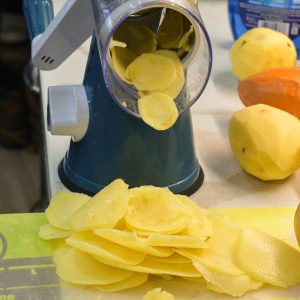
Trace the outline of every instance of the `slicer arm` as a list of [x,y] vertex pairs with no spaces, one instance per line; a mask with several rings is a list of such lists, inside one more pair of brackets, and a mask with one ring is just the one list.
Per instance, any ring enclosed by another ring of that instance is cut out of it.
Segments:
[[46,29],[44,33],[37,36],[32,40],[32,63],[38,68],[42,70],[52,70],[56,68],[67,58],[85,41],[91,36],[94,28],[94,18],[92,8],[91,0],[69,0],[49,25]]

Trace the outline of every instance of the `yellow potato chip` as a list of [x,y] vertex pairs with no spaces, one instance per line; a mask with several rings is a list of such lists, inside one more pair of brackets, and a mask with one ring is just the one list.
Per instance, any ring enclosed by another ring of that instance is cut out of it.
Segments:
[[114,262],[103,261],[102,257],[92,256],[97,260],[101,262],[106,263],[112,266],[121,268],[121,269],[144,273],[155,274],[165,274],[177,276],[196,277],[202,276],[194,267],[191,263],[182,263],[178,264],[170,263],[158,262],[157,259],[152,259],[148,256],[140,263],[136,265],[132,265],[118,264]]
[[173,248],[208,248],[208,244],[200,238],[194,237],[196,236],[178,235],[177,235],[155,234],[153,234],[148,237],[147,242],[150,246],[172,247]]
[[179,206],[176,206],[173,200],[175,196],[167,189],[148,186],[138,189],[134,189],[130,190],[129,210],[125,216],[125,221],[132,227],[151,232],[170,233],[176,233],[186,227],[189,222],[189,217],[182,212]]
[[162,22],[157,34],[157,41],[160,47],[166,49],[168,49],[177,48],[180,40],[181,40],[183,33],[184,24],[183,21],[183,16],[182,14],[178,12],[173,10],[169,10],[166,14],[166,15]]
[[193,260],[193,264],[197,269],[210,284],[207,285],[207,287],[217,292],[225,293],[232,296],[238,297],[242,296],[249,291],[258,289],[263,286],[263,283],[255,280],[245,274],[241,275],[233,276],[215,271],[212,269],[206,267],[197,260]]
[[207,240],[208,248],[200,250],[194,249],[175,249],[180,254],[189,257],[189,258],[199,262],[210,270],[226,275],[235,276],[243,275],[245,273],[239,267],[236,260],[236,255],[238,247],[238,243],[239,235],[242,230],[238,227],[228,219],[224,217],[220,216],[208,215],[213,227],[213,234],[209,240]]
[[163,93],[156,92],[145,96],[138,99],[138,109],[141,117],[144,122],[153,128],[157,130],[166,130],[174,125],[179,115],[178,110],[175,103],[172,98],[168,95]]
[[39,230],[39,237],[40,237],[45,240],[56,239],[66,238],[72,234],[72,231],[63,230],[53,226],[49,224],[44,224],[46,225],[42,225]]
[[267,234],[255,228],[247,227],[249,228],[244,229],[241,235],[237,254],[240,267],[248,274],[254,278],[273,285],[281,287],[287,287],[296,285],[300,283],[300,252],[286,243]]
[[167,88],[172,85],[175,80],[177,76],[177,72],[176,67],[173,61],[169,58],[164,56],[151,53],[144,53],[136,58],[128,67],[126,71],[126,78],[128,78],[138,90],[149,91],[153,91],[162,90]]
[[108,261],[112,261],[118,263],[133,265],[137,264],[143,261],[146,256],[146,254],[132,250],[128,248],[101,238],[97,236],[90,232],[81,232],[79,233],[75,233],[70,237],[66,239],[66,243],[75,248],[79,250],[99,257],[101,256],[103,262]]
[[56,260],[56,271],[59,277],[65,281],[72,284],[91,285],[98,285],[109,284],[119,282],[129,277],[133,274],[131,271],[121,269],[109,266],[99,262],[94,259],[89,255],[74,248],[72,248],[60,258]]
[[101,291],[108,292],[114,292],[132,288],[137,287],[141,285],[146,282],[148,278],[148,274],[144,273],[133,273],[131,276],[122,281],[115,283],[104,285],[99,285],[93,286],[97,289]]
[[128,22],[123,22],[118,28],[114,35],[114,39],[126,43],[128,49],[132,51],[138,55],[149,52],[155,49],[156,43],[155,35],[149,28],[144,25]]
[[74,213],[70,219],[70,223],[72,227],[75,231],[79,231],[92,230],[100,228],[111,228],[119,222],[123,217],[126,213],[128,209],[128,185],[124,183],[124,181],[120,179],[117,179],[103,189],[82,206]]
[[49,205],[45,211],[46,216],[50,224],[58,228],[65,230],[73,230],[69,223],[69,219],[75,211],[79,209],[83,205],[91,198],[86,195],[78,193],[71,192],[67,190],[60,190],[53,196],[49,204]]
[[181,91],[183,87],[185,82],[185,78],[183,66],[176,52],[168,50],[157,50],[152,52],[152,53],[170,58],[174,62],[176,69],[176,78],[174,82],[168,87],[166,89],[160,90],[158,91],[167,94],[172,98],[175,99]]
[[132,82],[126,78],[126,77],[125,73],[127,68],[134,60],[137,57],[135,53],[127,48],[115,47],[111,50],[112,60],[112,64],[115,71],[122,80],[127,83],[131,84]]
[[142,300],[173,300],[175,299],[173,295],[165,291],[164,291],[160,288],[156,288],[152,290],[147,292],[145,296],[144,296]]
[[100,229],[94,231],[95,235],[110,241],[137,251],[150,255],[160,257],[167,257],[173,254],[174,252],[172,249],[164,247],[154,247],[150,246],[146,243],[146,239],[138,237],[136,233],[114,229]]

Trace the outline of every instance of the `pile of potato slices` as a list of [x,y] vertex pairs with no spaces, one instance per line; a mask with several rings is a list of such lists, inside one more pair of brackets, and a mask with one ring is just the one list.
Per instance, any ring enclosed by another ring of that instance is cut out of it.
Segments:
[[222,215],[213,214],[197,205],[187,196],[173,194],[169,189],[150,186],[143,186],[130,189],[123,180],[117,179],[92,197],[64,190],[57,192],[52,199],[45,213],[49,223],[41,227],[39,234],[42,239],[64,239],[64,243],[54,252],[54,260],[58,276],[67,283],[92,287],[105,292],[113,292],[140,286],[153,276],[161,276],[169,279],[174,277],[197,282],[216,292],[238,297],[252,290],[258,289],[265,285],[272,285],[283,288],[300,284],[300,252],[286,243],[252,227],[240,227]]

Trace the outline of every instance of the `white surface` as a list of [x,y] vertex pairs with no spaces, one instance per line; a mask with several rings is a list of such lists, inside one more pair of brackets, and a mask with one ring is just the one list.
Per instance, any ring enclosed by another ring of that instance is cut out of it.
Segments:
[[[299,179],[300,175],[299,171],[285,181],[265,182],[256,179],[242,171],[233,158],[227,136],[227,128],[228,122],[233,113],[243,107],[238,97],[236,89],[238,81],[232,76],[229,59],[229,50],[233,41],[230,30],[227,12],[227,1],[200,1],[199,7],[211,39],[214,55],[213,69],[210,81],[204,93],[192,108],[197,155],[205,174],[205,180],[203,186],[192,198],[203,206],[218,207],[242,207],[295,206],[299,203],[300,190]],[[44,112],[46,115],[47,90],[48,86],[71,84],[81,84],[85,67],[88,52],[89,40],[84,45],[63,63],[58,69],[48,72],[41,72],[42,95],[44,107]],[[70,138],[57,136],[52,136],[45,128],[46,132],[47,153],[50,191],[51,195],[63,187],[57,175],[57,166],[67,150]],[[65,0],[56,0],[54,3],[56,12],[60,9]]]

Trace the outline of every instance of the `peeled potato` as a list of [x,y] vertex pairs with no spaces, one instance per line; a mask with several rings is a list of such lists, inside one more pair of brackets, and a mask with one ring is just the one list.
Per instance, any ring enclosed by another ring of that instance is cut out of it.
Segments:
[[277,180],[286,178],[295,172],[300,166],[300,141],[299,137],[300,133],[300,122],[296,117],[282,110],[263,104],[257,104],[242,109],[234,114],[229,123],[228,133],[231,146],[234,155],[240,165],[245,171],[258,178],[264,180]]
[[233,45],[230,51],[230,58],[233,72],[236,77],[241,80],[265,70],[273,68],[288,67],[292,67],[296,66],[297,53],[293,41],[287,36],[280,32],[267,28],[254,28],[249,30],[238,39]]
[[[263,283],[255,280],[245,274],[234,276],[226,275],[223,273],[218,272],[206,267],[198,261],[194,260],[193,264],[201,274],[202,274],[206,281],[210,282],[214,286],[208,285],[207,287],[217,292],[225,293],[233,296],[238,297],[242,296],[249,291],[258,289],[262,287]],[[216,289],[211,287],[216,286]]]
[[178,111],[175,103],[169,95],[161,93],[153,93],[146,96],[142,97],[138,100],[138,107],[141,117],[145,123],[157,130],[166,130],[174,125],[178,117]]
[[189,222],[188,216],[181,211],[179,207],[175,206],[173,200],[175,196],[168,189],[151,187],[131,190],[131,196],[129,200],[129,210],[125,216],[125,221],[132,227],[151,232],[170,233],[175,233],[180,231],[186,227]]
[[101,291],[108,292],[114,292],[132,288],[137,287],[141,285],[146,282],[148,278],[148,274],[144,273],[133,273],[131,276],[122,281],[115,283],[104,285],[99,285],[93,286],[97,289]]
[[118,223],[126,213],[128,209],[128,185],[124,183],[124,181],[120,179],[117,179],[103,189],[82,206],[74,213],[70,219],[71,225],[75,231],[79,231],[90,230],[101,228],[111,228]]
[[137,251],[154,256],[161,257],[167,257],[174,253],[172,249],[165,247],[154,247],[150,246],[146,243],[146,239],[138,237],[135,232],[130,232],[114,229],[100,229],[94,231],[95,235],[110,241]]
[[177,74],[176,67],[173,61],[169,58],[164,56],[151,53],[146,53],[137,57],[128,67],[126,71],[126,76],[134,85],[138,90],[148,91],[152,91],[163,90],[171,86],[176,79]]
[[147,292],[145,296],[144,296],[142,300],[173,300],[175,299],[173,295],[165,291],[161,291],[163,290],[161,288],[157,288]]
[[131,84],[131,80],[130,82],[126,77],[125,73],[127,68],[134,60],[137,57],[135,53],[127,48],[115,47],[111,50],[112,58],[112,64],[114,68],[115,71],[122,80],[127,83]]
[[69,219],[73,213],[88,201],[90,197],[84,194],[77,193],[71,192],[67,190],[60,190],[53,196],[51,200],[49,205],[45,211],[46,216],[50,224],[58,228],[65,230],[73,230],[69,223]]
[[46,225],[41,226],[39,230],[39,237],[40,237],[45,240],[47,240],[65,238],[71,235],[72,233],[72,231],[63,230],[53,226],[49,224],[44,224]]
[[136,55],[140,55],[151,51],[155,49],[156,45],[155,35],[149,28],[145,26],[140,24],[128,22],[123,22],[118,28],[114,35],[114,39],[126,43],[129,50],[133,51]]
[[175,99],[181,91],[184,85],[185,81],[185,77],[184,73],[183,66],[176,52],[168,50],[157,50],[152,52],[152,53],[164,56],[170,58],[174,62],[176,69],[176,78],[174,82],[167,88],[163,90],[160,90],[160,92],[167,94],[172,98]]
[[148,236],[147,243],[152,246],[156,246],[180,248],[206,248],[209,246],[206,242],[199,238],[193,236],[175,235],[158,234],[154,235],[155,234]]
[[296,285],[300,283],[300,252],[282,241],[271,236],[255,228],[247,227],[249,228],[244,229],[240,239],[237,255],[240,266],[244,271],[254,278],[273,285],[286,288],[287,287]]
[[118,263],[133,265],[137,264],[143,261],[146,256],[146,254],[132,250],[126,247],[122,246],[101,238],[89,232],[83,232],[79,233],[75,233],[70,237],[66,239],[66,243],[81,251],[100,257],[101,256],[103,262],[108,261],[112,261]]
[[183,34],[183,15],[173,10],[169,10],[171,11],[167,11],[166,15],[161,24],[157,33],[157,41],[160,47],[166,49],[177,48],[180,40]]
[[67,282],[72,284],[93,285],[99,285],[115,283],[123,280],[129,277],[133,274],[131,271],[121,269],[109,266],[99,262],[94,259],[89,255],[76,249],[72,248],[70,250],[57,260],[57,267],[56,271],[60,278]]

